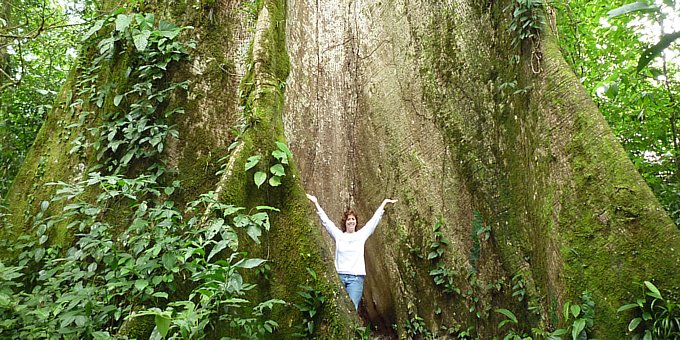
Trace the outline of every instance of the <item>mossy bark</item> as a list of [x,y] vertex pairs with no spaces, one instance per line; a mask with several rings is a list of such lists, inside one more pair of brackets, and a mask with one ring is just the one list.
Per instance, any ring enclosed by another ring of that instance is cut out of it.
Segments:
[[[292,305],[301,302],[298,284],[314,284],[327,299],[319,319],[317,334],[322,338],[348,338],[358,322],[348,298],[342,292],[330,258],[322,255],[323,244],[319,229],[313,227],[307,203],[293,159],[280,187],[259,189],[254,185],[251,172],[244,172],[244,162],[250,155],[261,154],[266,157],[260,166],[267,171],[270,152],[276,148],[275,141],[285,141],[281,116],[283,97],[289,62],[285,47],[285,1],[260,1],[255,13],[249,13],[240,1],[217,2],[210,4],[202,2],[183,2],[183,6],[168,6],[164,3],[147,2],[141,10],[155,12],[157,17],[194,27],[184,39],[197,41],[197,47],[188,63],[174,65],[168,75],[175,81],[190,80],[190,90],[174,97],[171,104],[183,107],[186,112],[174,119],[181,137],[169,141],[163,158],[182,184],[172,197],[180,205],[197,198],[199,194],[215,190],[223,202],[251,208],[261,205],[268,205],[281,209],[279,213],[272,213],[272,230],[263,237],[262,245],[243,241],[239,251],[247,251],[250,256],[266,258],[271,267],[271,280],[264,280],[252,275],[259,285],[251,298],[258,299],[278,298],[289,302],[285,306],[275,308],[271,317],[281,325],[276,336],[289,337],[302,322],[302,315]],[[96,162],[90,152],[70,154],[71,142],[86,125],[76,130],[66,127],[78,121],[78,112],[69,113],[68,108],[76,92],[77,72],[73,72],[62,92],[55,110],[51,112],[7,198],[10,216],[2,231],[3,236],[33,233],[31,217],[40,209],[40,202],[49,200],[54,191],[54,187],[45,187],[45,183],[60,181],[68,183],[82,179],[84,170]],[[136,318],[125,324],[120,332],[132,337],[147,337],[154,325],[146,319]],[[126,63],[124,57],[100,72],[123,87]],[[129,212],[125,207],[111,207],[107,213],[109,221],[127,221]],[[230,155],[227,147],[237,139],[238,125],[246,121],[250,124],[239,138],[240,147]],[[216,174],[223,163],[219,160],[228,155],[232,169],[220,177]],[[69,244],[71,237],[66,233],[58,238],[51,238],[50,242]],[[308,268],[318,273],[318,280],[311,282]],[[61,207],[51,205],[49,213],[58,213]],[[108,9],[126,4],[107,2]],[[3,258],[9,258],[17,254],[2,254]]]
[[[245,242],[241,245],[252,255],[269,259],[273,265],[272,281],[260,283],[257,298],[277,297],[295,303],[297,286],[308,282],[307,267],[320,274],[319,287],[328,298],[319,335],[328,338],[347,338],[358,321],[334,271],[331,259],[333,246],[311,212],[303,192],[315,193],[331,218],[339,222],[344,206],[354,206],[362,225],[386,196],[400,200],[388,213],[366,246],[367,279],[360,314],[383,334],[404,338],[411,334],[419,317],[431,332],[453,334],[469,329],[483,339],[499,334],[497,308],[512,309],[524,325],[551,328],[560,326],[561,305],[590,289],[596,302],[595,336],[607,339],[622,338],[626,321],[614,311],[638,292],[635,282],[653,279],[661,287],[677,290],[680,236],[636,171],[561,56],[549,28],[537,39],[513,48],[508,1],[455,0],[443,1],[408,0],[374,1],[348,0],[293,1],[265,0],[258,7],[257,21],[251,18],[238,1],[204,2],[173,2],[172,6],[147,5],[196,27],[191,33],[199,43],[190,64],[177,66],[172,77],[192,80],[188,94],[174,99],[187,110],[176,122],[181,132],[164,156],[183,184],[177,196],[185,202],[213,189],[222,201],[251,208],[264,204],[282,209],[272,216],[272,229],[259,245]],[[59,107],[51,113],[8,196],[12,225],[20,232],[30,232],[30,218],[52,193],[42,185],[48,181],[74,181],[87,164],[90,157],[67,154],[74,133],[65,128],[76,118],[65,114],[74,84],[74,74],[62,93]],[[268,171],[276,141],[287,141],[295,156],[280,187],[256,187],[244,165],[247,158],[258,153],[264,158],[257,169]],[[450,269],[460,293],[444,293],[429,274],[435,263],[427,258],[436,220],[446,221],[441,230],[450,243],[441,260]],[[302,316],[289,307],[274,312],[287,338]],[[473,212],[478,210],[491,230],[489,239],[479,238],[472,226]],[[248,127],[234,150],[229,152],[242,111],[246,106]],[[526,298],[518,302],[513,296],[511,276],[523,277]],[[219,159],[229,153],[229,170],[218,178]]]

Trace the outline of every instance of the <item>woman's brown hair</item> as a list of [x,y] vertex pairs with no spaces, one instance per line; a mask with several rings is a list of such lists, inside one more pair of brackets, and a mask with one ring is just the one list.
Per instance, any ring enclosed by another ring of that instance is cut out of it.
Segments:
[[359,230],[358,217],[355,211],[350,208],[347,208],[343,215],[343,217],[341,223],[341,227],[340,229],[344,232],[346,232],[346,224],[347,218],[349,215],[353,215],[355,217],[356,221],[356,225],[355,230],[357,231]]

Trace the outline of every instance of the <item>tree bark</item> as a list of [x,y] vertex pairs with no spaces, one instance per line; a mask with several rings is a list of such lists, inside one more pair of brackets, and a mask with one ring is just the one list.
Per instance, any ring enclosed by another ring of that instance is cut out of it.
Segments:
[[[263,204],[281,207],[266,245],[248,252],[270,252],[275,278],[262,294],[295,301],[295,287],[305,281],[307,266],[322,274],[324,291],[330,298],[319,335],[329,338],[348,337],[356,320],[331,263],[333,246],[306,202],[304,191],[314,193],[336,224],[346,206],[354,206],[362,226],[385,197],[400,199],[386,215],[366,247],[367,276],[360,314],[384,335],[405,338],[420,317],[428,330],[444,334],[470,330],[482,339],[500,334],[498,308],[509,308],[521,319],[520,324],[553,329],[558,326],[563,303],[576,301],[584,290],[592,291],[597,308],[593,337],[620,338],[626,333],[626,322],[615,311],[621,305],[634,300],[638,290],[635,282],[654,279],[658,286],[675,289],[680,273],[675,270],[680,262],[680,235],[626,156],[596,108],[564,61],[548,26],[539,40],[512,47],[507,8],[511,1],[452,0],[444,1],[402,0],[380,2],[359,0],[266,0],[253,25],[235,1],[216,2],[211,8],[174,14],[197,26],[193,33],[199,43],[191,65],[184,65],[178,76],[193,80],[184,104],[188,111],[178,121],[180,136],[166,156],[188,188],[183,191],[187,201],[194,194],[214,189],[224,202],[253,206]],[[84,160],[56,150],[70,150],[61,134],[65,112],[58,109],[51,113],[7,198],[13,227],[28,234],[27,219],[50,194],[40,183],[78,179]],[[257,191],[242,167],[249,155],[269,152],[284,135],[296,158],[282,188]],[[215,178],[216,151],[229,145],[234,137],[227,130],[238,123],[241,90],[248,87],[257,120],[244,136],[244,146],[232,154],[234,172]],[[435,262],[427,259],[437,219],[445,222],[440,231],[450,243],[440,262],[450,269],[458,293],[446,293],[432,281]],[[472,225],[476,210],[490,229],[488,241]],[[515,300],[512,276],[524,283],[523,300]],[[283,314],[281,325],[299,322],[299,316]],[[62,92],[61,101],[66,101],[73,82]],[[252,42],[252,59],[242,57]]]
[[[7,50],[6,42],[0,40],[0,90],[3,89],[3,85],[12,81],[6,76],[11,73],[9,69],[9,56]],[[10,0],[3,0],[0,4],[0,19],[4,20],[5,24],[5,27],[10,27],[11,23],[11,11],[12,9]],[[0,23],[0,32],[4,30]]]

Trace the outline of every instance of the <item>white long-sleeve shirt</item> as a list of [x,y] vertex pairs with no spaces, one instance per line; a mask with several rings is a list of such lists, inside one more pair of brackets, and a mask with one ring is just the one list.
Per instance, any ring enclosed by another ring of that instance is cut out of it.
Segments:
[[335,266],[338,274],[366,275],[364,255],[364,246],[366,241],[375,230],[384,212],[384,204],[381,205],[364,227],[353,233],[343,233],[329,218],[320,206],[317,206],[317,212],[323,225],[335,242],[336,247],[335,254]]

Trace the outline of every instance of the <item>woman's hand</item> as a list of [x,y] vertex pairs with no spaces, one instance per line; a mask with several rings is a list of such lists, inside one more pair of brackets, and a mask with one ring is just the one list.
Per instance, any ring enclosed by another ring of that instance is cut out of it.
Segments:
[[390,199],[385,199],[383,202],[384,204],[389,203],[396,203],[397,201],[398,200]]
[[310,194],[306,194],[307,198],[312,202],[315,204],[318,204],[318,199],[314,196]]

